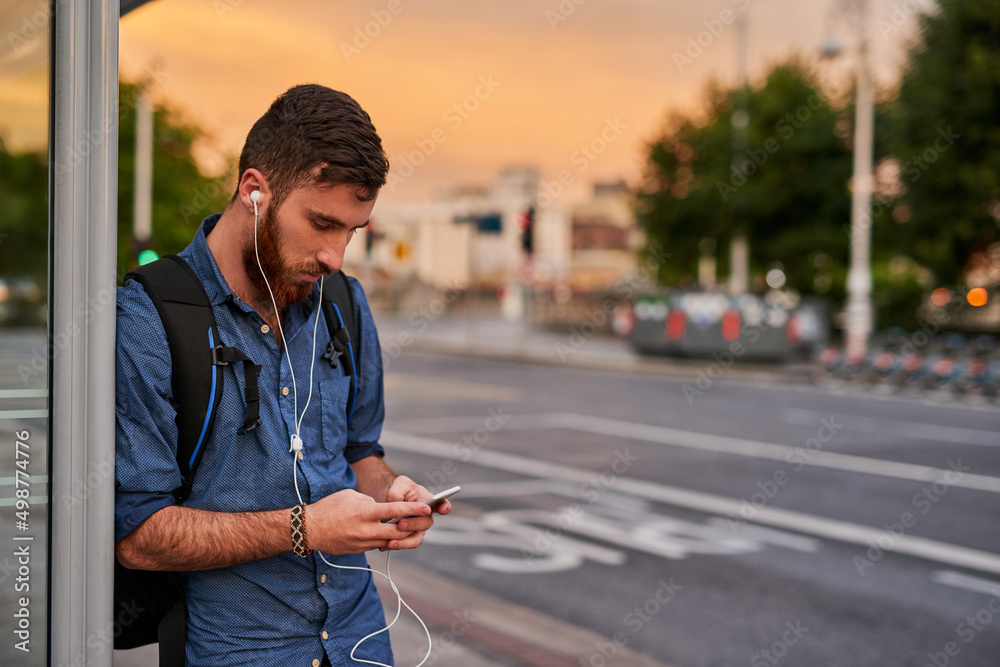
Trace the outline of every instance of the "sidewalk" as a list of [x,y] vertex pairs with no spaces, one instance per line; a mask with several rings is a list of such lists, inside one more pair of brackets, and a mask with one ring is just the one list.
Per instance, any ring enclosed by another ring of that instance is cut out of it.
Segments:
[[[391,565],[393,578],[405,601],[425,620],[433,642],[432,651],[425,664],[443,667],[576,667],[593,664],[636,667],[668,667],[662,663],[631,650],[626,646],[614,645],[611,639],[571,625],[531,609],[505,601],[466,585],[402,563],[399,559]],[[404,608],[399,620],[390,632],[397,667],[409,667],[418,664],[427,652],[427,636],[414,617]],[[383,577],[376,577],[388,620],[395,614],[396,597]]]
[[[665,375],[683,379],[694,379],[717,361],[712,358],[676,358],[640,356],[633,351],[627,341],[598,333],[587,327],[576,328],[563,333],[533,329],[522,322],[506,320],[494,315],[472,318],[445,314],[433,320],[420,314],[407,317],[395,315],[377,314],[375,319],[384,356],[394,359],[409,351],[417,351],[542,364],[563,365],[606,371]],[[808,382],[805,363],[757,363],[737,360],[726,371],[727,377],[751,381]]]
[[[424,665],[442,667],[576,667],[593,664],[635,667],[669,667],[664,664],[630,650],[627,646],[614,645],[611,639],[571,625],[531,609],[505,601],[467,585],[406,564],[401,553],[391,565],[393,579],[403,598],[423,619],[432,638],[431,652]],[[389,631],[397,667],[414,667],[428,652],[427,635],[412,614],[404,607],[397,622]],[[158,663],[158,646],[152,645],[131,650],[115,652],[113,667],[149,667]],[[383,577],[375,576],[388,623],[396,613],[396,595]],[[384,570],[385,560],[376,554],[371,561],[379,571]]]

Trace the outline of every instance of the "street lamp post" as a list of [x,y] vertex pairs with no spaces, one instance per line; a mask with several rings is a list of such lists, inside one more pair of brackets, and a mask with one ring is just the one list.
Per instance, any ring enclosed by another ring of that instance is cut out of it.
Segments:
[[850,360],[862,359],[867,351],[868,339],[873,327],[873,315],[871,299],[872,281],[870,262],[871,247],[872,197],[874,103],[869,58],[868,23],[868,0],[855,0],[859,42],[859,56],[857,66],[857,92],[854,136],[851,217],[851,245],[850,266],[847,279],[846,334],[846,353]]

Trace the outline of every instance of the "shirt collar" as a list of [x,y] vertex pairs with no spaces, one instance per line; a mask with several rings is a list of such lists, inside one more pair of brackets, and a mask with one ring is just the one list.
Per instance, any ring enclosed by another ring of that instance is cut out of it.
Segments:
[[[221,218],[221,214],[217,213],[204,218],[197,233],[188,248],[180,254],[192,267],[201,280],[212,306],[220,305],[230,299],[246,312],[254,312],[253,308],[237,297],[221,272],[207,242],[207,238]],[[318,282],[311,295],[302,303],[293,305],[285,316],[298,319],[310,312],[319,300]]]

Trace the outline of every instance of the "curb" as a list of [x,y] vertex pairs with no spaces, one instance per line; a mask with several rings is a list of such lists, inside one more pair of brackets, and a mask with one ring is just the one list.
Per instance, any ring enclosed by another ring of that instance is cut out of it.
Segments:
[[[406,349],[417,352],[509,362],[571,367],[597,371],[661,376],[682,380],[697,380],[699,371],[706,372],[708,368],[719,363],[713,359],[684,359],[630,355],[570,355],[563,359],[532,350],[517,351],[471,345],[456,345],[450,342],[416,338]],[[746,381],[779,381],[790,384],[812,384],[809,377],[807,364],[765,365],[736,361],[724,371],[731,378]]]

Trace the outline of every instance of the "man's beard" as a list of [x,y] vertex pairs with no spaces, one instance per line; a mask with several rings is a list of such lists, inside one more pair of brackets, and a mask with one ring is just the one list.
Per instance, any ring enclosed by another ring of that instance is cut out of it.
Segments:
[[313,291],[314,283],[297,278],[300,272],[319,274],[330,273],[329,269],[320,265],[311,265],[293,269],[286,266],[281,255],[282,243],[278,235],[273,206],[269,207],[256,226],[257,254],[255,251],[253,234],[244,244],[241,253],[245,271],[251,283],[258,293],[259,303],[252,304],[259,310],[270,313],[273,308],[269,294],[268,283],[279,313],[283,313],[289,306],[304,301]]

